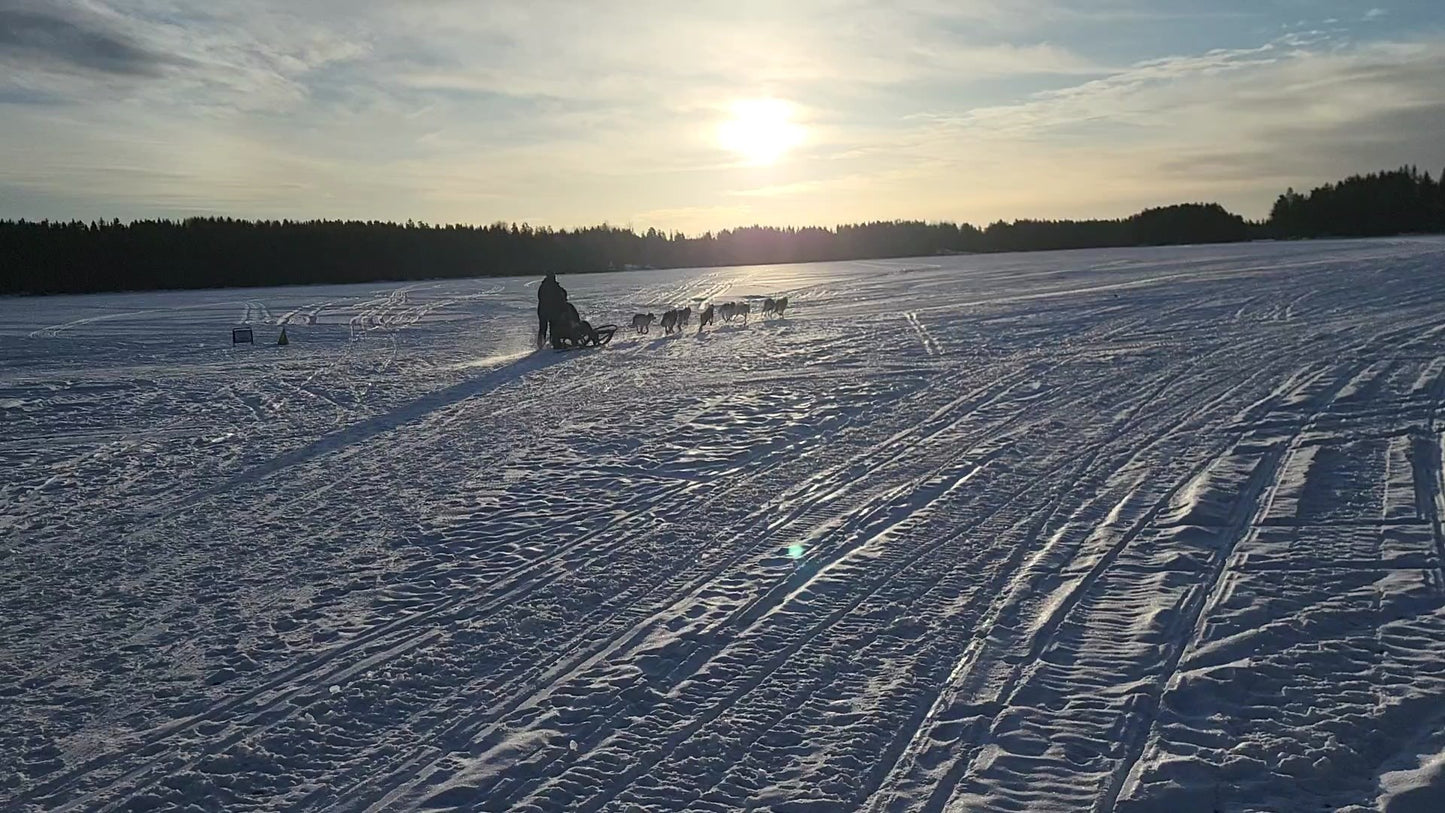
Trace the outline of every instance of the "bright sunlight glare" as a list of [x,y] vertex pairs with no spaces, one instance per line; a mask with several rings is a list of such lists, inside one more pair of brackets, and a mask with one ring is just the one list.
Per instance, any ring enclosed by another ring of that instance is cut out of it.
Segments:
[[774,98],[736,101],[731,108],[731,117],[718,127],[718,142],[722,147],[736,153],[752,165],[769,165],[774,163],[788,151],[803,142],[803,128],[792,121],[792,105]]

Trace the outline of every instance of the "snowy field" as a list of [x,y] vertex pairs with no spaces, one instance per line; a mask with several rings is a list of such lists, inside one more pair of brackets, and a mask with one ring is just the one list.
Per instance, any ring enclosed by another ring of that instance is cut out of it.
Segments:
[[[563,277],[584,316],[622,323],[633,311],[788,293],[789,316],[672,336],[622,334],[604,351],[529,353],[536,279],[0,299],[0,810],[1118,810],[1445,810],[1445,595],[1442,577],[1440,408],[1445,375],[1445,241],[1424,238],[991,256]],[[231,327],[253,325],[259,345],[231,347]]]

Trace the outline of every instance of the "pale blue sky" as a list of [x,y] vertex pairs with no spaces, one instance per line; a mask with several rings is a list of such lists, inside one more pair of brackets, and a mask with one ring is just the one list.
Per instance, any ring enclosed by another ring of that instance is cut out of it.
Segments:
[[[465,2],[461,0],[0,0],[0,218],[129,218],[201,214],[583,225],[604,222],[696,231],[755,223],[804,225],[901,218],[989,221],[998,218],[1116,216],[1150,205],[1212,199],[1250,217],[1263,216],[1278,191],[1411,162],[1438,174],[1445,161],[1445,12],[1438,2],[1365,3],[1276,0],[1201,2],[938,0],[739,0],[684,2]],[[754,166],[718,144],[717,131],[736,101],[760,98],[785,101],[803,140],[770,166]]]

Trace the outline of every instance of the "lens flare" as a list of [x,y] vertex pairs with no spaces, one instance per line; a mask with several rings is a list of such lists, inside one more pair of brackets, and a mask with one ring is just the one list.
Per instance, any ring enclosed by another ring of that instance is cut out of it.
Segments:
[[788,555],[791,559],[796,560],[801,559],[804,554],[804,547],[800,544],[791,544],[788,548]]

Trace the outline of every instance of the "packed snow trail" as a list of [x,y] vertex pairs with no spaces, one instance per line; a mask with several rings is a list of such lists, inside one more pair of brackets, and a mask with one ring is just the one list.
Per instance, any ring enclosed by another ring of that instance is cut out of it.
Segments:
[[[1440,405],[1445,376],[1445,240],[1408,239],[1122,250],[599,275],[562,280],[586,317],[626,324],[633,312],[789,295],[789,315],[664,336],[623,333],[604,351],[530,353],[532,279],[0,300],[0,464],[0,625],[0,808],[23,810],[219,809],[234,810],[1179,810],[1408,809],[1445,795],[1445,616]],[[228,345],[237,319],[257,329],[257,347]]]

